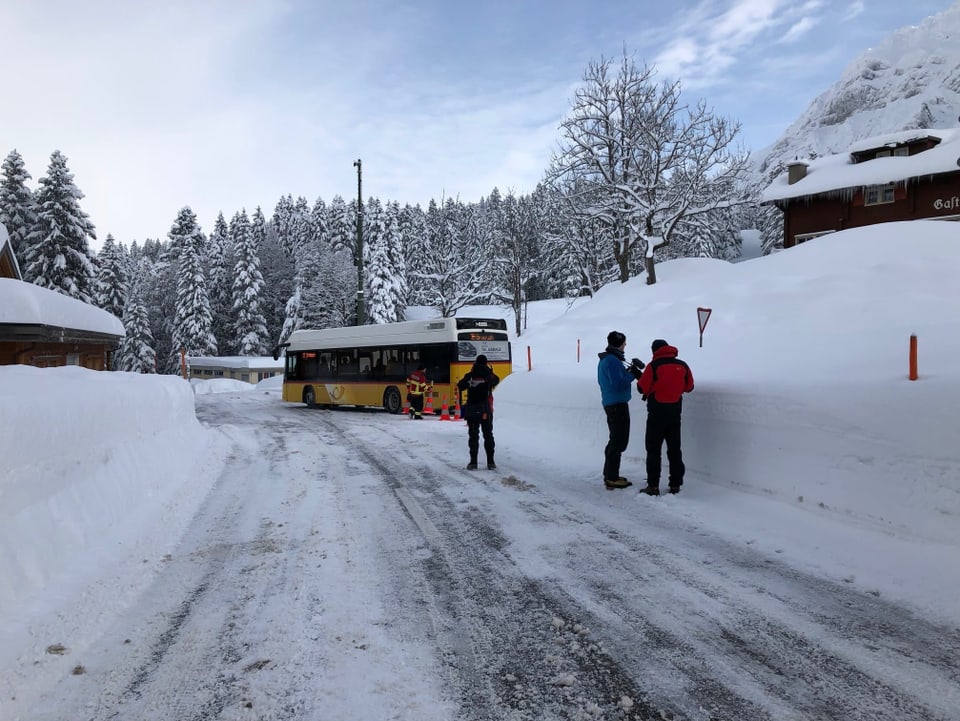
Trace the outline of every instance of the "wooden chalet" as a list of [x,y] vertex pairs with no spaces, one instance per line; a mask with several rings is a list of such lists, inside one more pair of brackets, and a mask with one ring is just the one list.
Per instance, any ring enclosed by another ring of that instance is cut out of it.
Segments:
[[866,139],[851,146],[846,153],[805,161],[795,161],[764,191],[761,204],[775,204],[784,214],[783,247],[788,248],[811,239],[841,230],[884,222],[923,219],[960,220],[960,128],[943,130],[912,130]]
[[109,370],[112,356],[124,334],[122,322],[108,312],[62,294],[23,281],[5,228],[0,224],[0,365],[20,364],[41,367],[76,365],[95,370]]

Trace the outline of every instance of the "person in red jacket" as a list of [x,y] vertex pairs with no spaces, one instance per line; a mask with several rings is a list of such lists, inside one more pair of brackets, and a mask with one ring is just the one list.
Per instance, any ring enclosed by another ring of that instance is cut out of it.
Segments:
[[682,394],[694,390],[694,379],[689,366],[678,358],[678,349],[668,344],[664,339],[653,340],[651,347],[653,358],[646,366],[637,384],[648,409],[645,439],[646,453],[647,485],[641,492],[653,496],[660,496],[661,452],[664,441],[666,441],[669,466],[669,493],[678,493],[682,484],[685,471],[681,448],[681,426]]
[[408,399],[410,403],[410,409],[409,413],[411,419],[423,419],[424,401],[425,393],[430,391],[431,384],[425,373],[426,366],[422,363],[417,366],[417,369],[410,374],[406,380],[408,392]]

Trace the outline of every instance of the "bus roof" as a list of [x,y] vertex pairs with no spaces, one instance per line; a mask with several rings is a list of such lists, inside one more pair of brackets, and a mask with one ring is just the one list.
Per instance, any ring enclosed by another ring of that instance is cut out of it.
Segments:
[[456,330],[463,328],[484,328],[506,331],[506,321],[502,319],[479,319],[448,317],[390,323],[322,329],[317,330],[305,329],[294,331],[288,340],[288,351],[296,351],[335,348],[451,342],[458,340]]

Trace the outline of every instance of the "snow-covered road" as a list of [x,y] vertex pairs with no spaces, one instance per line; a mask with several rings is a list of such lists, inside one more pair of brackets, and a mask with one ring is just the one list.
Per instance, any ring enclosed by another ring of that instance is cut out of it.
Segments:
[[606,492],[596,482],[578,487],[551,483],[549,464],[513,448],[496,472],[463,470],[466,442],[464,425],[353,410],[311,410],[278,402],[274,395],[230,393],[197,396],[197,412],[203,423],[229,435],[236,448],[184,540],[142,602],[117,619],[112,631],[84,654],[84,673],[68,680],[37,704],[32,720],[242,721],[256,719],[348,720],[639,719],[953,721],[960,719],[960,631],[842,582],[829,581],[792,566],[787,558],[702,526],[676,511],[686,498],[643,499],[653,510],[637,517],[634,492]]

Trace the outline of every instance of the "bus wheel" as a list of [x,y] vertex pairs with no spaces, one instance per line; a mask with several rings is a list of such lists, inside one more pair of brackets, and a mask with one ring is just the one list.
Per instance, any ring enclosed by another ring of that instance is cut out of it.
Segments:
[[394,386],[389,386],[384,393],[383,402],[383,406],[386,411],[393,414],[396,414],[400,412],[402,408],[402,402],[399,390]]
[[303,396],[303,401],[307,406],[309,408],[316,408],[316,403],[315,394],[312,387],[308,387],[304,389]]

